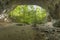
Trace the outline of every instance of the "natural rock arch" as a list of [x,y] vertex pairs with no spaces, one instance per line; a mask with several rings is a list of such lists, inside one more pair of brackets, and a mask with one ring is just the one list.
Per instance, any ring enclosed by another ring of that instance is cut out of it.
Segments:
[[[2,36],[0,37],[1,40],[29,40],[30,39],[30,40],[46,40],[47,39],[47,40],[59,40],[60,36],[59,36],[60,34],[59,35],[60,31],[59,32],[60,28],[48,28],[48,27],[43,27],[42,25],[41,28],[39,27],[40,29],[36,28],[35,29],[33,27],[27,26],[26,27],[23,27],[21,26],[21,27],[18,26],[18,27],[15,27],[15,25],[13,25],[14,27],[10,27],[11,25],[9,27],[8,26],[6,28],[2,28],[2,29],[0,28],[1,30],[0,30],[0,36]],[[56,23],[59,23],[58,21],[60,20],[60,15],[59,14],[60,14],[59,10],[60,10],[60,2],[59,2],[60,0],[0,0],[0,14],[5,13],[5,12],[8,13],[9,11],[13,10],[17,5],[25,5],[26,4],[26,5],[38,5],[45,9],[49,12],[50,15],[49,16],[51,16],[53,20],[56,20]],[[5,26],[6,24],[4,25]],[[32,29],[34,29],[32,30]],[[27,30],[29,30],[27,31]],[[42,33],[41,33],[42,32]]]
[[47,10],[52,18],[52,19],[56,20],[60,20],[60,14],[59,9],[60,11],[60,7],[59,3],[60,5],[60,0],[0,0],[0,13],[5,13],[6,12],[7,13],[11,11],[12,10],[14,10],[12,9],[18,5],[38,5]]

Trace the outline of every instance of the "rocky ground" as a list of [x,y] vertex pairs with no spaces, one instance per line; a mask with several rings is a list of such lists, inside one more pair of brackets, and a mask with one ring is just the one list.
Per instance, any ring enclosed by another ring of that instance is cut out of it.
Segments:
[[60,28],[54,27],[50,24],[52,23],[47,23],[43,25],[44,24],[39,25],[38,23],[37,26],[38,27],[34,27],[31,25],[24,25],[22,26],[21,24],[21,26],[17,24],[13,23],[4,23],[4,26],[3,23],[0,23],[0,40],[60,40]]

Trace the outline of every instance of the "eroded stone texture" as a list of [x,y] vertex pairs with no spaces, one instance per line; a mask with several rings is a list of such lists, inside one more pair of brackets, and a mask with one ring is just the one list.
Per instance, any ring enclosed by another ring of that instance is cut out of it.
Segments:
[[[53,28],[45,25],[41,25],[36,27],[31,27],[31,25],[19,26],[15,26],[17,25],[10,23],[12,24],[7,24],[8,26],[4,27],[6,26],[0,26],[0,40],[60,40],[60,28],[57,28],[53,27]],[[5,24],[5,25],[6,25],[6,24]]]
[[[60,28],[54,28],[55,27],[51,28],[41,26],[40,28],[34,28],[30,27],[32,28],[28,27],[15,27],[14,25],[14,27],[0,28],[0,37],[1,35],[0,40],[60,40]],[[4,13],[8,13],[9,12],[13,9],[18,5],[26,5],[24,4],[29,5],[38,5],[47,10],[48,13],[49,11],[49,17],[50,15],[53,21],[55,20],[57,22],[53,22],[54,24],[54,26],[59,26],[60,27],[60,20],[59,22],[60,18],[60,0],[0,0],[0,14]],[[6,10],[5,12],[3,11]]]

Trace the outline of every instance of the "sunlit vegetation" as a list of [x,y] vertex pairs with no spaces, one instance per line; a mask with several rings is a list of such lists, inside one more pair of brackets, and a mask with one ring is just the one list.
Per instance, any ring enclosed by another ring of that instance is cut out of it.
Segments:
[[46,16],[46,10],[42,9],[40,6],[32,5],[18,5],[16,8],[9,13],[9,16],[13,22],[22,23],[30,24],[34,22],[38,23],[41,24],[39,23],[44,23]]

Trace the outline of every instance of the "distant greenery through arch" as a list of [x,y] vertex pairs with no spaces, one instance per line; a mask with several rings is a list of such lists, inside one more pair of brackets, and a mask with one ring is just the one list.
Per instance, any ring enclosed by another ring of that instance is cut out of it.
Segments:
[[31,5],[18,5],[16,8],[9,13],[9,16],[13,22],[22,23],[30,24],[35,22],[36,23],[41,24],[39,23],[44,23],[46,16],[46,10],[40,7],[41,6]]

